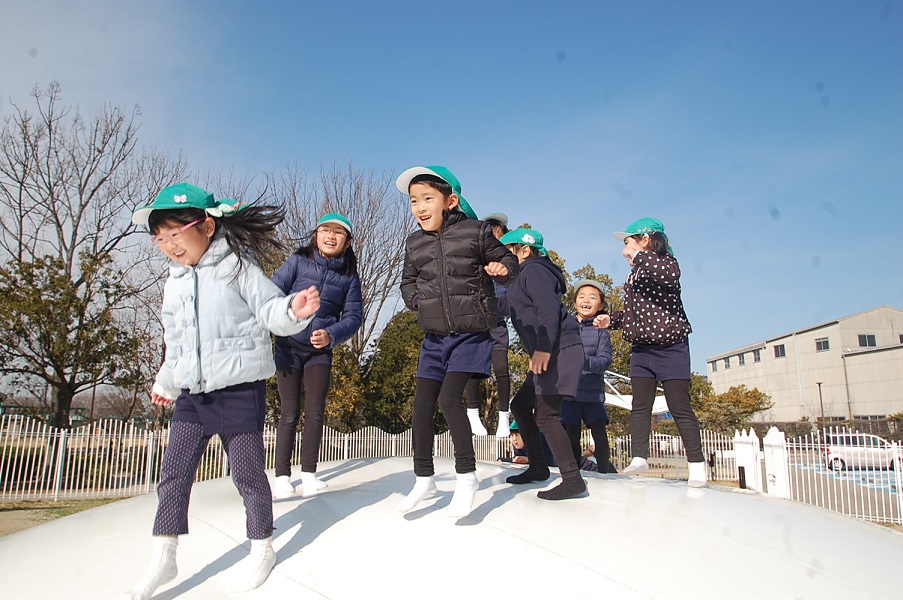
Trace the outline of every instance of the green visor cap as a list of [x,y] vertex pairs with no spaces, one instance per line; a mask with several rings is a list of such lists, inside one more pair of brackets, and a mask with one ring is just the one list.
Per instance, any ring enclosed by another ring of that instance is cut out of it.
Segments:
[[181,183],[163,188],[150,205],[136,209],[132,216],[132,222],[139,225],[146,225],[151,212],[155,210],[176,210],[188,208],[194,208],[203,210],[210,216],[219,217],[236,212],[247,206],[230,199],[224,199],[217,201],[212,194],[196,186],[186,183]]
[[646,218],[642,218],[632,223],[623,231],[613,233],[613,237],[619,241],[623,241],[628,237],[656,232],[664,234],[665,230],[664,224],[655,218]]
[[543,237],[541,233],[533,229],[520,228],[510,231],[502,236],[500,241],[503,245],[516,244],[530,246],[538,249],[541,254],[547,256],[548,252],[543,245]]
[[410,168],[401,173],[396,180],[396,186],[398,190],[407,195],[411,194],[409,188],[412,180],[416,177],[422,175],[431,175],[440,178],[451,186],[454,193],[458,196],[460,209],[471,219],[478,220],[477,216],[461,193],[461,185],[459,181],[451,171],[443,166],[433,165],[435,166],[419,166]]
[[317,223],[317,227],[324,224],[330,223],[337,224],[346,229],[350,236],[353,232],[351,223],[349,219],[340,213],[328,213],[320,218]]
[[519,431],[519,427],[516,421],[517,420],[512,420],[509,425],[509,430],[512,431]]

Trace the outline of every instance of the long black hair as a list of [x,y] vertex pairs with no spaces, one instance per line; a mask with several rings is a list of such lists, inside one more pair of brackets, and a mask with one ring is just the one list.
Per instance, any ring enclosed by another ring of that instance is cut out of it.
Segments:
[[274,235],[277,227],[285,218],[285,209],[280,206],[270,206],[253,204],[236,212],[220,217],[209,216],[203,209],[194,208],[155,210],[150,213],[148,220],[148,226],[151,233],[156,234],[164,223],[169,222],[185,225],[200,219],[212,218],[216,224],[213,240],[224,238],[228,246],[238,259],[238,270],[242,268],[244,259],[250,258],[260,266],[286,250],[285,245]]
[[[317,229],[316,228],[307,234],[306,241],[295,250],[294,254],[306,257],[310,259],[314,259],[314,252],[318,251],[316,240]],[[353,275],[357,274],[357,257],[350,242],[341,256],[345,259],[344,267],[338,271],[348,275]],[[353,237],[351,233],[346,230],[349,242],[353,241]]]
[[657,231],[653,231],[647,234],[641,234],[630,236],[634,238],[639,242],[644,235],[648,235],[650,242],[648,251],[660,256],[663,256],[671,254],[670,244],[668,238],[664,233]]

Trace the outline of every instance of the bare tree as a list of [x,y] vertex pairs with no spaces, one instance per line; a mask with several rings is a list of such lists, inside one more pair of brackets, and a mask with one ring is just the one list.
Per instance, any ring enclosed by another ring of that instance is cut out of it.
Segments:
[[60,85],[53,83],[44,90],[34,88],[34,112],[14,106],[0,133],[0,262],[3,278],[2,321],[0,325],[0,375],[41,380],[50,387],[57,425],[67,426],[72,398],[80,391],[118,380],[128,365],[126,350],[142,342],[134,334],[138,304],[130,301],[157,283],[141,268],[134,276],[127,265],[154,256],[149,244],[138,236],[128,217],[135,206],[148,203],[158,190],[183,178],[187,168],[180,156],[174,159],[156,151],[137,151],[138,107],[129,111],[107,106],[92,118],[84,118],[76,108],[62,105]]
[[394,309],[404,256],[404,242],[415,226],[409,212],[408,204],[402,200],[394,185],[394,176],[387,173],[377,174],[359,169],[350,163],[344,167],[322,167],[318,179],[312,179],[296,164],[288,164],[280,174],[271,177],[272,185],[270,192],[288,208],[283,230],[289,245],[294,248],[306,241],[319,217],[328,212],[340,212],[351,220],[354,228],[354,249],[357,256],[363,299],[363,324],[351,341],[351,349],[360,364],[364,352],[371,351],[378,328],[389,318],[385,311]]

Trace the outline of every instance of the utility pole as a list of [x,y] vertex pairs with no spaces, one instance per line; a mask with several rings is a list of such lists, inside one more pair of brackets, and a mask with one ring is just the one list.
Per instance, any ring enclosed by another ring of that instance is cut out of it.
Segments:
[[820,413],[821,427],[824,427],[824,414],[822,392],[822,382],[818,381],[816,384],[818,388],[819,401],[820,409]]

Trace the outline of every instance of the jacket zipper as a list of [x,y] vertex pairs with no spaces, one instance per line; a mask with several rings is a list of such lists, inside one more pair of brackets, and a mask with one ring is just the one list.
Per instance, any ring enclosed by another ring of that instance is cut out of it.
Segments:
[[204,383],[201,358],[201,340],[200,331],[199,308],[199,278],[197,268],[192,268],[194,283],[194,305],[196,336],[195,345],[198,370],[198,384],[200,392],[206,392],[206,387]]
[[[455,331],[450,319],[450,307],[448,295],[447,277],[446,276],[444,252],[441,232],[437,233],[438,245],[439,279],[440,277],[440,294],[442,299],[443,311],[445,318],[447,327],[450,335],[454,335]],[[445,223],[443,223],[443,230],[445,227]]]

